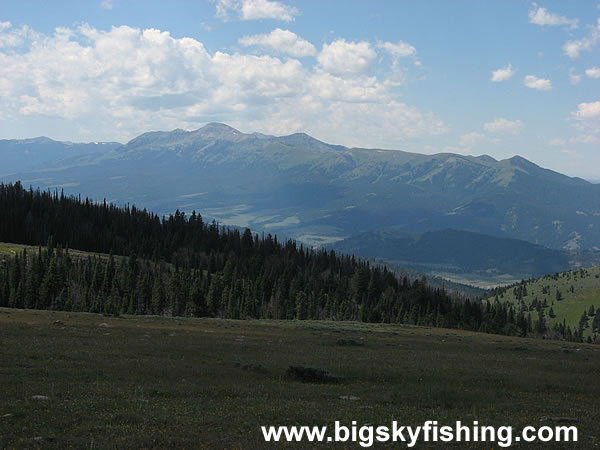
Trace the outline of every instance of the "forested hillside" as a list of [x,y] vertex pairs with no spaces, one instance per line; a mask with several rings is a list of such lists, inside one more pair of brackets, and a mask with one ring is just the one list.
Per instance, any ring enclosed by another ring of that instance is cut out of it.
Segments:
[[[430,288],[423,280],[399,279],[384,267],[374,266],[350,256],[341,256],[332,251],[306,249],[292,241],[279,242],[276,237],[253,235],[250,230],[224,229],[214,223],[205,224],[200,215],[194,212],[188,217],[179,211],[165,219],[143,210],[102,203],[56,193],[27,190],[19,183],[8,185],[0,184],[0,241],[45,246],[3,259],[0,269],[0,306],[103,312],[107,314],[153,314],[207,316],[233,318],[322,319],[401,323],[466,329],[524,336],[536,331],[530,315],[498,301],[484,303],[451,296],[443,290]],[[68,248],[104,253],[109,255],[72,256]]]
[[590,337],[593,341],[600,332],[600,267],[593,267],[559,273],[548,274],[538,279],[526,279],[516,284],[495,289],[489,294],[490,298],[498,297],[500,301],[512,303],[517,308],[530,311],[537,317],[541,318],[547,326],[564,323],[577,330],[584,337]]
[[547,248],[520,240],[503,238],[459,230],[448,229],[422,233],[411,233],[391,228],[362,233],[338,242],[329,247],[335,250],[367,257],[377,257],[419,270],[427,270],[445,273],[464,273],[477,274],[482,278],[487,277],[501,279],[506,275],[520,279],[568,270],[570,266],[569,261],[570,254],[565,251]]

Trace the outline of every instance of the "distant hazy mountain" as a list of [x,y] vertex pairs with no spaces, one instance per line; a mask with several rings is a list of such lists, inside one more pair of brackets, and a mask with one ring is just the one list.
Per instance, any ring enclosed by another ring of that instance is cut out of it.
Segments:
[[421,233],[411,233],[393,229],[387,229],[362,233],[331,245],[336,251],[368,257],[378,257],[391,262],[419,270],[446,273],[463,273],[478,274],[485,279],[499,279],[503,276],[519,279],[525,279],[549,273],[561,272],[570,268],[569,257],[566,251],[550,249],[521,240],[495,237],[476,233],[454,230],[444,230]]
[[63,142],[55,141],[46,137],[38,137],[38,138],[19,140],[0,140],[0,176],[5,177],[14,172],[21,172],[50,167],[59,167],[64,160],[93,153],[97,153],[101,154],[121,146],[121,143],[111,142],[79,143]]
[[[43,170],[33,170],[25,164],[16,174],[1,177],[6,181],[21,180],[24,184],[44,187],[57,185],[70,186],[66,191],[119,202],[132,202],[160,213],[179,209],[190,213],[194,209],[225,224],[248,226],[256,230],[266,230],[314,244],[332,243],[343,238],[379,228],[400,227],[408,231],[423,232],[450,228],[520,239],[556,248],[600,248],[600,186],[544,169],[520,157],[497,161],[488,156],[472,157],[453,154],[425,155],[392,150],[347,148],[324,143],[302,133],[281,137],[258,134],[245,134],[223,124],[210,124],[197,131],[147,132],[120,147],[109,147],[99,152],[81,151],[76,157],[46,162]],[[35,161],[45,148],[34,141],[17,141]]]

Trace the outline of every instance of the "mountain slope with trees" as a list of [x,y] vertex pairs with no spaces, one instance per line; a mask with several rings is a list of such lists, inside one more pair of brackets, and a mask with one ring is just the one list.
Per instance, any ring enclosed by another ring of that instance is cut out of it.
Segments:
[[[166,219],[133,207],[121,207],[51,192],[27,190],[18,183],[13,185],[0,184],[0,209],[5,219],[0,224],[0,241],[37,245],[47,242],[45,247],[3,258],[0,267],[0,306],[99,312],[110,314],[131,313],[247,318],[360,320],[372,322],[393,322],[484,331],[496,333],[526,335],[533,332],[531,317],[521,312],[517,313],[508,303],[474,301],[449,295],[443,290],[430,288],[424,280],[399,279],[385,268],[323,250],[310,250],[291,241],[279,242],[276,237],[253,235],[248,228],[243,232],[220,228],[214,223],[206,225],[200,215],[193,213],[188,217],[178,211]],[[106,256],[71,257],[68,247],[110,254]]]
[[494,289],[488,298],[493,301],[496,297],[502,302],[508,302],[517,308],[530,312],[549,329],[557,325],[570,326],[581,335],[596,340],[596,336],[600,335],[600,267],[582,269],[544,275],[543,277],[527,279],[515,284],[501,288]]
[[507,276],[519,280],[567,270],[571,267],[569,254],[565,251],[547,248],[524,241],[485,235],[478,233],[450,229],[421,233],[411,233],[396,229],[385,229],[364,233],[333,244],[329,247],[340,252],[353,254],[364,257],[379,257],[387,261],[419,270],[453,274],[478,274],[481,278],[500,279]]

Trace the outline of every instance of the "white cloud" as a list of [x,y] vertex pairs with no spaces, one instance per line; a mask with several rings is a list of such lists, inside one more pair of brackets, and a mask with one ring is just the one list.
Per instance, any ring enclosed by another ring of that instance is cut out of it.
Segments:
[[511,64],[508,64],[506,67],[498,69],[494,71],[492,71],[492,74],[491,81],[496,82],[500,82],[509,80],[514,74],[515,72],[513,69]]
[[313,44],[301,38],[294,33],[288,30],[283,30],[278,28],[267,34],[261,34],[250,36],[245,36],[239,40],[240,44],[244,46],[257,46],[272,50],[278,53],[284,53],[296,57],[314,56],[317,52]]
[[100,4],[100,7],[103,9],[108,10],[112,10],[113,6],[113,4],[112,0],[102,0]]
[[471,132],[461,136],[459,143],[463,147],[470,147],[475,146],[483,142],[485,142],[486,138],[484,134],[477,132]]
[[300,14],[298,9],[278,1],[266,0],[217,0],[216,9],[217,16],[224,20],[229,20],[230,13],[234,13],[242,20],[274,19],[289,22],[294,21],[296,16]]
[[350,146],[377,147],[390,148],[390,142],[394,143],[391,148],[401,148],[403,142],[411,138],[417,138],[428,135],[438,135],[446,133],[448,129],[444,123],[433,114],[422,112],[401,102],[393,101],[379,103],[359,103],[355,104],[339,102],[332,103],[326,109],[325,120],[319,120],[317,125],[314,129],[314,133],[321,136],[330,135],[334,142]]
[[572,85],[576,85],[580,83],[582,78],[582,76],[576,73],[574,68],[570,68],[569,71],[569,80]]
[[318,60],[323,69],[331,74],[340,75],[355,75],[363,73],[367,71],[376,58],[376,54],[367,41],[356,42],[348,42],[344,39],[338,39],[330,44],[324,44],[322,49],[318,56]]
[[396,43],[388,42],[381,42],[381,41],[377,43],[377,47],[385,50],[389,53],[396,58],[412,56],[416,55],[417,51],[415,47],[405,42],[401,41]]
[[524,125],[521,120],[515,120],[513,121],[502,118],[496,118],[493,122],[489,122],[484,124],[484,129],[489,132],[496,133],[504,134],[519,135],[524,127]]
[[289,22],[290,21],[294,21],[294,16],[299,15],[299,11],[295,7],[289,6],[277,1],[263,0],[242,0],[242,17],[244,20],[265,19],[275,19]]
[[588,35],[582,39],[574,40],[567,41],[563,46],[563,52],[571,58],[573,59],[577,59],[583,51],[590,51],[594,47],[600,42],[600,17],[595,26],[590,26]]
[[576,120],[574,127],[582,133],[579,138],[579,143],[583,143],[592,144],[598,142],[595,138],[600,137],[600,101],[585,103],[578,104],[577,111],[571,113],[572,118]]
[[[194,129],[207,122],[226,122],[245,131],[275,132],[285,134],[302,130],[335,143],[387,146],[445,132],[448,127],[434,114],[397,101],[388,65],[376,72],[384,75],[370,76],[365,73],[374,62],[376,54],[367,43],[355,43],[338,40],[325,48],[320,57],[320,65],[306,67],[295,58],[222,52],[209,53],[201,42],[191,38],[174,38],[168,32],[152,29],[142,30],[121,25],[105,31],[87,25],[58,29],[53,34],[44,35],[24,27],[17,29],[3,24],[0,41],[18,46],[0,48],[0,119],[4,123],[27,123],[56,138],[125,141],[147,130],[183,128]],[[290,52],[302,53],[297,46],[288,47],[267,35],[265,44]],[[37,126],[46,118],[52,118],[52,129],[47,132]],[[57,123],[65,134],[56,136]]]
[[569,141],[570,143],[575,144],[595,144],[599,142],[600,140],[598,137],[590,134],[583,134],[570,138]]
[[389,86],[400,86],[405,84],[407,78],[408,70],[407,66],[403,60],[408,57],[410,57],[412,62],[415,66],[420,67],[421,63],[417,56],[417,49],[412,45],[403,41],[393,42],[389,42],[377,41],[376,47],[385,51],[391,56],[392,62],[387,82],[388,82]]
[[239,12],[241,5],[239,0],[217,0],[216,5],[216,15],[223,20],[228,20],[230,12],[235,11]]
[[8,22],[0,22],[0,49],[6,48],[4,49],[15,48],[24,45],[25,42],[34,39],[39,38],[40,35],[25,25],[19,28],[13,27],[11,23],[7,21]]
[[585,72],[586,76],[592,78],[596,78],[596,79],[600,78],[600,67],[595,67],[585,70]]
[[249,103],[260,98],[263,102],[270,97],[288,97],[296,95],[297,88],[305,82],[306,75],[300,62],[293,59],[283,62],[277,58],[266,56],[240,55],[236,54],[232,55],[220,52],[216,52],[211,62],[211,68],[219,83],[215,95],[215,100],[227,104]]
[[385,84],[378,81],[376,77],[367,77],[363,76],[359,77],[345,78],[341,76],[337,76],[323,71],[318,70],[309,78],[309,92],[316,97],[330,101],[340,101],[352,103],[367,102],[373,102],[378,103],[385,102],[389,93]]
[[585,144],[595,144],[600,139],[600,101],[597,102],[581,103],[577,105],[577,111],[571,113],[571,115],[575,121],[574,127],[582,133],[578,138],[578,143]]
[[557,14],[548,12],[545,8],[539,6],[535,3],[533,3],[533,9],[530,10],[528,14],[529,20],[530,23],[539,25],[544,26],[544,25],[553,26],[566,26],[572,29],[576,29],[578,26],[578,19],[568,19],[567,17],[561,16]]
[[560,138],[555,138],[550,141],[549,144],[555,146],[564,146],[568,144],[595,144],[599,142],[598,137],[590,134],[583,134],[576,136],[572,137],[567,140]]
[[578,104],[578,110],[574,113],[572,113],[575,119],[580,120],[588,119],[593,118],[600,116],[600,100],[595,102],[587,103],[582,103]]
[[524,78],[523,82],[526,87],[542,91],[552,90],[552,85],[550,80],[538,78],[533,75],[528,75]]

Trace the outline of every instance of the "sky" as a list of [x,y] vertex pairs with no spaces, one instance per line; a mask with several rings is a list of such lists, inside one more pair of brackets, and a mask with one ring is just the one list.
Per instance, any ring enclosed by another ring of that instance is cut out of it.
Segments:
[[445,152],[506,158],[517,154],[548,168],[573,176],[600,179],[600,1],[448,0],[327,0],[280,1],[270,0],[88,0],[84,1],[0,0],[0,140],[41,136],[77,142],[108,141],[126,142],[145,131],[199,128],[210,122],[223,122],[241,131],[280,135],[305,132],[325,142],[353,147],[374,147],[431,154]]

